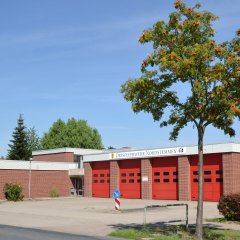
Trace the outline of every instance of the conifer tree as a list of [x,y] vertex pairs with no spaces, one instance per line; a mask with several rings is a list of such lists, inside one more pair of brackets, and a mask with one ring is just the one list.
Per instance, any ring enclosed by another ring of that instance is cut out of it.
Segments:
[[24,124],[24,120],[22,116],[22,114],[20,114],[17,122],[17,126],[14,130],[12,136],[12,140],[10,140],[11,144],[8,145],[10,149],[8,150],[8,154],[7,158],[11,160],[29,160],[31,156],[31,152],[30,152],[27,139],[27,135],[26,128]]

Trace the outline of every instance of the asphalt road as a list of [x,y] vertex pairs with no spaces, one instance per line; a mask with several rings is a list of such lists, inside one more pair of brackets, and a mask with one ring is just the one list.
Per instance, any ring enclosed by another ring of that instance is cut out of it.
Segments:
[[86,236],[82,235],[78,235],[62,233],[50,231],[47,231],[35,229],[26,228],[16,227],[5,225],[0,225],[0,240],[105,240],[113,240],[117,238],[106,237]]

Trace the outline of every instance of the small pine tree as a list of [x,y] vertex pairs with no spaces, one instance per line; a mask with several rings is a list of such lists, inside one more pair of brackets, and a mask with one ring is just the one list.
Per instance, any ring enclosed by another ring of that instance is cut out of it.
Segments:
[[12,135],[13,139],[9,141],[12,143],[8,145],[10,148],[8,151],[8,159],[13,160],[29,160],[31,156],[31,153],[29,149],[27,138],[26,127],[25,127],[23,118],[21,113],[17,122],[17,126],[14,130],[13,134]]

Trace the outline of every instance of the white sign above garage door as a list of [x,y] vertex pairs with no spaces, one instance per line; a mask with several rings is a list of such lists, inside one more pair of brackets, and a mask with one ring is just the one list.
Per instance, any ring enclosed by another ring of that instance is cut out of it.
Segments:
[[110,153],[110,159],[122,159],[141,158],[157,157],[166,156],[173,156],[182,155],[186,154],[186,147],[180,147],[176,148],[168,148],[162,149],[144,150],[134,151],[124,152]]

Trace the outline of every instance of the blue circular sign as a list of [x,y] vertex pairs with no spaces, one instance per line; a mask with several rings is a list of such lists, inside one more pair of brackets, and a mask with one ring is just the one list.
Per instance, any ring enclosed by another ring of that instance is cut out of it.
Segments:
[[120,196],[120,191],[118,190],[114,190],[113,195],[114,198],[119,198]]

